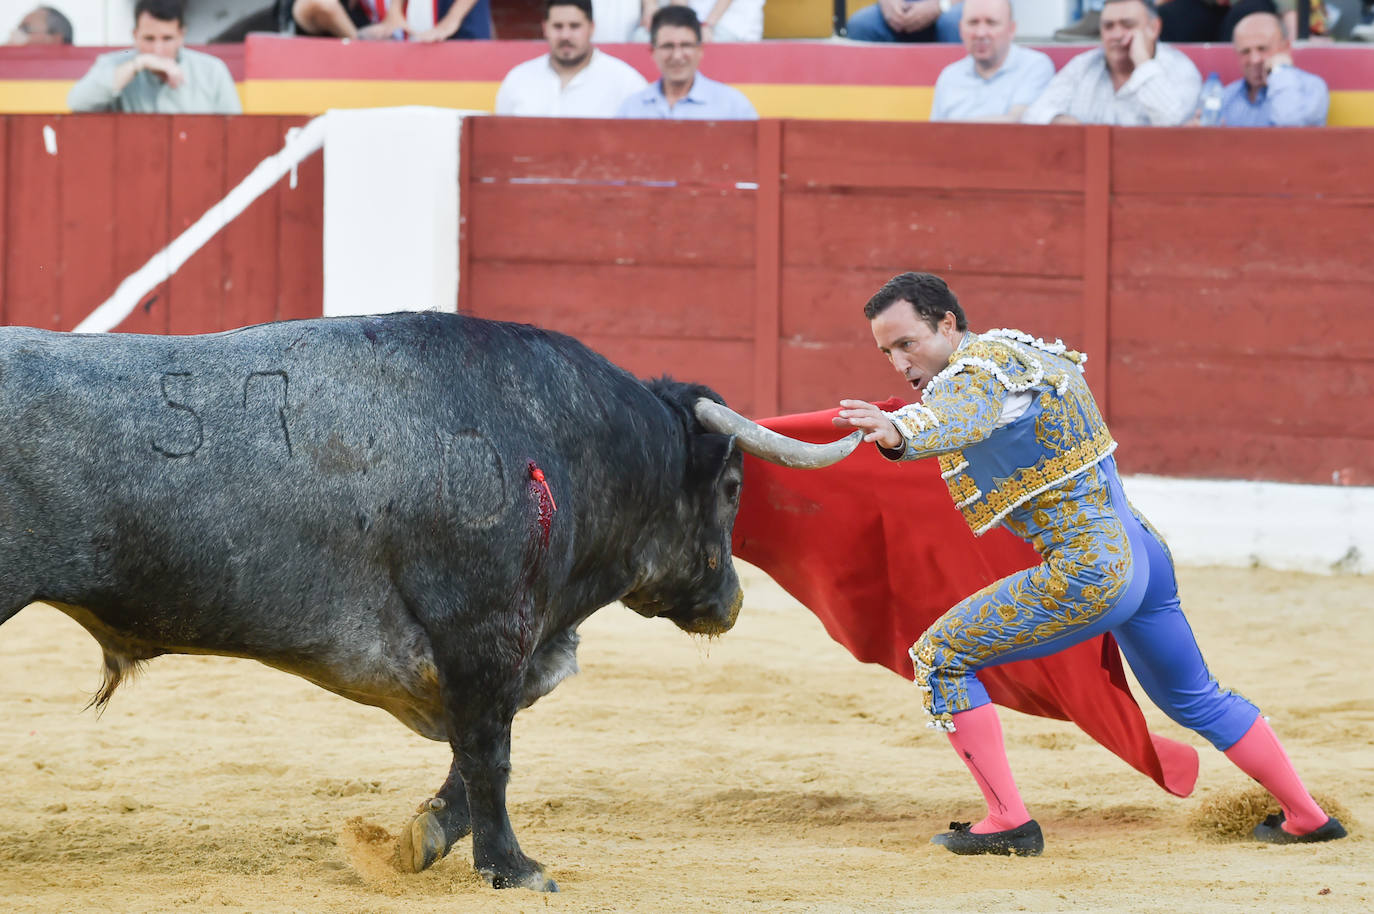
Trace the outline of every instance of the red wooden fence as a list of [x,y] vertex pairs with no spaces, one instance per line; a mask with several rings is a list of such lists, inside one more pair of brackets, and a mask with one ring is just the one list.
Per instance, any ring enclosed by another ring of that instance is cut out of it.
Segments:
[[[1089,351],[1089,377],[1109,413],[1127,472],[1374,485],[1374,275],[1374,173],[1367,166],[1374,135],[1365,130],[1223,131],[815,122],[678,124],[486,118],[468,120],[463,139],[460,302],[473,314],[532,322],[573,333],[640,375],[666,372],[714,385],[740,410],[757,415],[825,408],[844,395],[877,398],[905,391],[873,347],[860,306],[887,277],[909,268],[947,276],[979,328],[1012,325]],[[6,322],[69,328],[279,144],[291,118],[14,116],[1,120],[0,206],[4,206],[0,314]],[[316,157],[301,167],[297,190],[280,185],[193,259],[120,329],[187,333],[320,312],[322,162]],[[42,126],[57,130],[58,155],[44,149]]]
[[[0,290],[0,318],[3,322],[69,330],[112,293],[119,283],[190,225],[268,155],[280,149],[287,129],[307,120],[297,117],[67,115],[0,117],[4,155],[0,157],[0,204],[4,212]],[[323,171],[318,155],[301,166],[294,191],[284,182],[262,197],[196,255],[168,282],[146,298],[120,330],[159,333],[205,332],[274,319],[319,315],[321,296]],[[43,129],[52,130],[56,153],[49,153]]]

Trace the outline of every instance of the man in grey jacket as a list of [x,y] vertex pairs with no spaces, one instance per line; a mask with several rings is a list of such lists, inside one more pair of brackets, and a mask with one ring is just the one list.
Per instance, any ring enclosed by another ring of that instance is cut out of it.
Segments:
[[144,113],[203,113],[236,114],[242,110],[232,77],[224,63],[215,56],[184,48],[185,28],[183,0],[138,0],[135,9],[134,48],[100,55],[89,72],[72,87],[67,104],[76,112],[114,111]]

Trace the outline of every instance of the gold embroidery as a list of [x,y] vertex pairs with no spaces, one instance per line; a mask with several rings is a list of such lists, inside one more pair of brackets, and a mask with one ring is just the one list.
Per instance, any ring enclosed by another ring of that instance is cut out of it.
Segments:
[[1040,565],[1005,578],[964,599],[935,622],[911,650],[919,687],[926,691],[923,702],[940,730],[953,723],[950,715],[971,707],[967,689],[974,677],[972,671],[992,663],[1011,652],[1068,636],[1097,620],[1116,605],[1130,583],[1132,563],[1125,527],[1113,510],[1106,478],[1100,469],[1091,465],[1084,476],[1049,499],[1036,499],[1037,511],[1020,514],[1008,524],[1016,534],[1053,544]]

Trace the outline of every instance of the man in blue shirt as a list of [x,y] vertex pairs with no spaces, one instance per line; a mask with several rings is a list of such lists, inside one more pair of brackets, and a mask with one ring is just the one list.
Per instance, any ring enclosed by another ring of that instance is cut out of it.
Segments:
[[1011,0],[964,0],[959,28],[968,56],[946,67],[936,80],[931,120],[1018,121],[1025,108],[1036,99],[1054,75],[1054,66],[1049,57],[1040,52],[1013,44],[1016,28]]
[[625,99],[617,113],[617,117],[628,118],[695,120],[757,120],[757,112],[745,96],[736,89],[708,78],[698,71],[703,54],[701,25],[693,8],[680,5],[669,5],[659,9],[653,16],[650,29],[652,55],[661,73],[661,79]]
[[1241,60],[1243,78],[1227,86],[1223,95],[1220,120],[1224,126],[1253,127],[1278,126],[1321,126],[1325,124],[1329,105],[1329,93],[1326,85],[1320,77],[1298,69],[1293,64],[1289,43],[1279,17],[1269,13],[1254,13],[1241,20],[1234,28],[1233,44]]

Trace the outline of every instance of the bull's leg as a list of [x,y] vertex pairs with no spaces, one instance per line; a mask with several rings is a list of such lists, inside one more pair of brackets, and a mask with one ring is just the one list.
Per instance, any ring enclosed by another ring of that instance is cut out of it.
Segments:
[[[465,614],[461,601],[452,596],[463,592],[456,582],[425,574],[426,566],[416,562],[402,583],[402,592],[430,639],[455,768],[465,787],[473,840],[474,867],[496,888],[521,887],[554,892],[558,886],[546,876],[542,866],[522,853],[506,812],[506,788],[509,776],[511,725],[522,696],[525,672],[535,645],[531,643],[528,608]],[[420,846],[439,844],[438,835],[421,836]],[[479,606],[487,603],[470,594],[466,597]]]
[[467,789],[473,833],[474,867],[496,888],[522,887],[540,891],[557,891],[557,886],[540,864],[524,855],[512,830],[506,807],[506,789],[508,781],[511,726],[514,714],[514,701],[500,703],[502,707],[482,707],[468,701],[450,710],[456,763]]
[[401,867],[408,872],[421,872],[448,854],[456,842],[470,833],[472,829],[466,790],[458,765],[455,760],[445,783],[436,796],[425,801],[403,831],[398,848],[398,859]]

